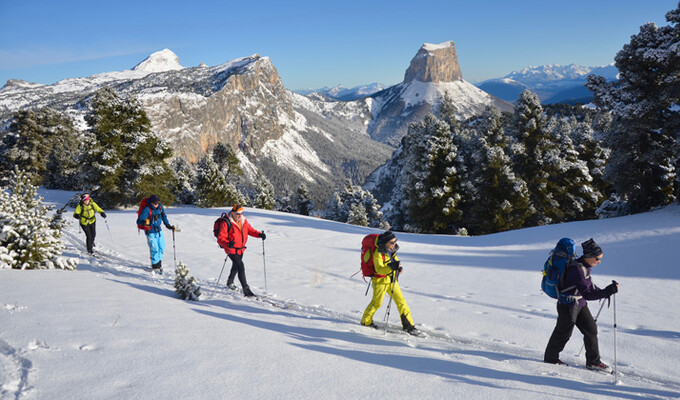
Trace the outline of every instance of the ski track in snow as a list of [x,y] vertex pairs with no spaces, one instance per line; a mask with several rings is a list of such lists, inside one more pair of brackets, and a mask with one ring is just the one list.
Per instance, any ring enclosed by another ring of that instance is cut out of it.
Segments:
[[[523,369],[522,364],[528,362],[541,362],[543,354],[535,351],[531,352],[512,343],[498,339],[490,340],[473,339],[449,334],[443,330],[424,325],[416,326],[427,336],[419,337],[411,336],[402,331],[400,326],[389,324],[386,329],[384,321],[375,319],[380,329],[367,328],[360,326],[361,312],[350,313],[333,310],[321,305],[309,305],[301,304],[292,299],[278,299],[275,293],[267,293],[258,298],[245,298],[240,290],[230,290],[223,279],[216,288],[216,278],[197,283],[201,286],[201,297],[198,301],[209,304],[226,300],[236,305],[270,309],[274,308],[273,313],[304,319],[325,319],[337,332],[348,332],[368,337],[403,341],[408,347],[439,352],[455,359],[458,354],[476,355],[497,360],[498,366],[503,372],[512,373]],[[68,250],[80,252],[79,270],[89,270],[104,275],[123,276],[174,291],[174,265],[165,265],[163,276],[150,272],[148,266],[138,260],[129,258],[115,251],[95,248],[96,258],[78,249],[83,247],[82,240],[76,233],[64,231]],[[614,375],[598,373],[575,366],[547,366],[549,370],[540,374],[544,376],[572,379],[577,379],[574,374],[584,374],[592,379],[614,380]],[[676,382],[657,377],[640,375],[627,371],[623,365],[618,365],[617,380],[629,380],[659,386],[665,389],[676,391],[680,390],[680,386]],[[20,366],[21,375],[12,382],[19,388],[16,399],[25,390],[26,380],[32,363],[27,359],[15,356],[13,362]],[[82,345],[80,350],[91,350],[90,345]],[[649,393],[641,392],[639,396],[650,397]]]

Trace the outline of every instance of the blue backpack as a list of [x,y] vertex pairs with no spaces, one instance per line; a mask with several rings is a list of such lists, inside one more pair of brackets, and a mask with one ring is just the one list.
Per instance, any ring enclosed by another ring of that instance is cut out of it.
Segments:
[[544,265],[541,286],[542,291],[552,298],[556,299],[560,299],[560,291],[565,271],[568,264],[575,256],[575,242],[569,238],[562,238],[551,252]]

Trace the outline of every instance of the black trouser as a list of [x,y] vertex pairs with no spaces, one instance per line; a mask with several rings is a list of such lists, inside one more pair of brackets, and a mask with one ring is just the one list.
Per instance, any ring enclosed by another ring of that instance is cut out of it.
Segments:
[[80,225],[86,236],[86,245],[88,253],[93,253],[93,250],[96,233],[95,222],[92,223],[87,225]]
[[242,260],[243,256],[242,254],[229,254],[228,257],[232,261],[232,265],[229,276],[227,280],[227,284],[233,283],[235,277],[238,273],[238,278],[241,285],[244,290],[249,287],[247,283],[244,264]]
[[[553,363],[558,361],[560,351],[561,352],[570,338],[573,331],[573,327],[576,326],[584,336],[584,343],[586,351],[586,363],[590,365],[601,363],[597,335],[597,326],[587,306],[584,307],[579,310],[572,310],[572,305],[557,303],[558,316],[557,323],[551,336],[545,351],[544,357],[544,361]],[[575,304],[574,307],[579,307]]]

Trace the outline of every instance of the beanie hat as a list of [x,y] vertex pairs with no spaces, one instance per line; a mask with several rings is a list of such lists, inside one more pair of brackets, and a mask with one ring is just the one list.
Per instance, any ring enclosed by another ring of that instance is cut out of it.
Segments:
[[148,203],[156,203],[156,202],[160,203],[160,200],[158,196],[154,194],[155,195],[151,195],[148,199]]
[[395,238],[395,237],[394,233],[390,231],[386,231],[378,236],[378,245],[383,245]]
[[243,207],[240,205],[237,204],[233,206],[231,212],[232,212],[236,213],[243,212]]
[[87,193],[83,193],[80,197],[82,202],[83,201],[84,201],[90,198],[90,195]]
[[603,252],[599,245],[595,241],[591,238],[581,244],[583,251],[583,256],[589,258],[594,258],[604,253]]

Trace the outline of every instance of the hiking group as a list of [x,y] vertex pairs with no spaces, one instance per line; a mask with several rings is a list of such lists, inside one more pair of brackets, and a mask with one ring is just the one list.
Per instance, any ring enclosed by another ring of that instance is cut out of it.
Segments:
[[[587,301],[608,299],[618,291],[618,284],[614,281],[603,289],[598,288],[591,280],[591,270],[602,261],[603,251],[592,238],[582,243],[583,255],[576,257],[574,240],[563,237],[552,251],[544,267],[541,287],[544,292],[557,300],[557,321],[544,352],[544,363],[565,364],[558,356],[572,335],[574,326],[582,333],[586,355],[586,365],[588,369],[610,372],[611,368],[600,360],[597,325],[587,305]],[[369,284],[373,289],[373,295],[362,316],[360,323],[364,327],[378,328],[373,319],[374,315],[382,305],[385,294],[391,297],[386,313],[386,321],[389,317],[392,300],[397,307],[403,331],[416,336],[422,334],[415,326],[411,313],[399,285],[399,277],[403,269],[397,254],[399,247],[395,234],[389,230],[379,234],[371,234],[363,237],[361,249],[361,268],[364,278],[370,278]],[[265,233],[252,227],[244,215],[242,206],[234,205],[228,213],[224,213],[214,223],[213,232],[218,244],[233,263],[225,285],[232,290],[238,290],[233,280],[238,277],[244,297],[255,297],[247,281],[243,257],[249,236],[266,239]],[[149,248],[152,272],[162,273],[162,262],[165,246],[165,239],[161,224],[173,231],[173,243],[176,226],[171,225],[157,195],[152,195],[143,199],[138,210],[137,224],[139,229],[144,230]],[[93,253],[95,230],[95,212],[106,218],[106,213],[86,194],[82,194],[74,214],[86,236],[87,252]]]

